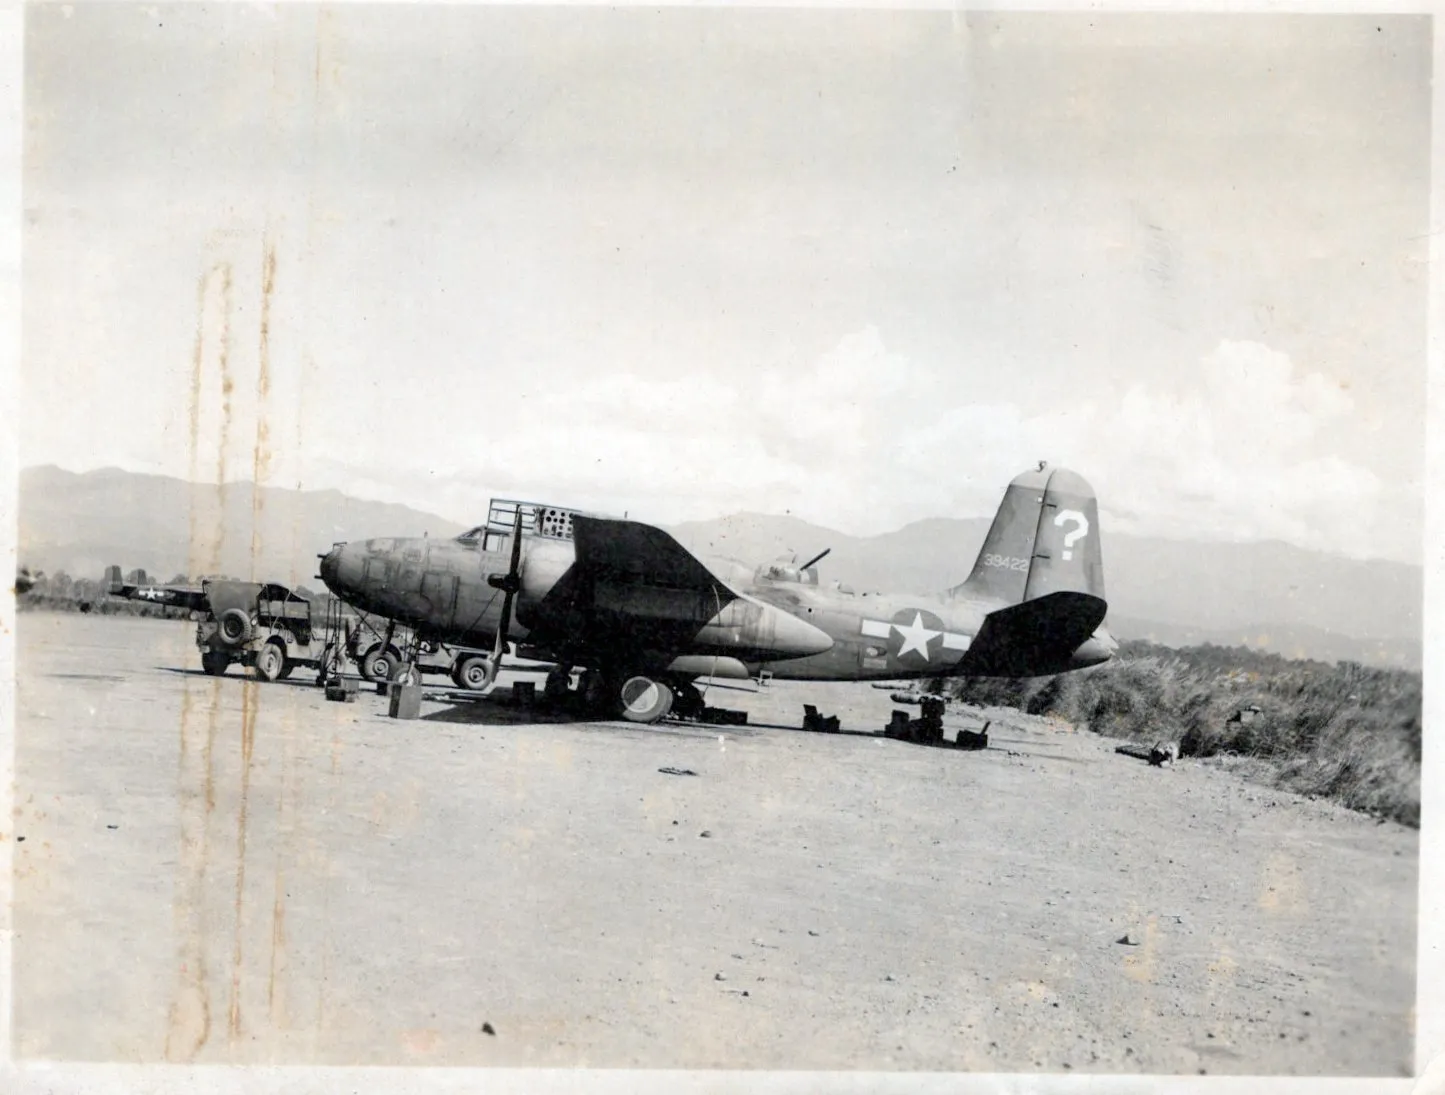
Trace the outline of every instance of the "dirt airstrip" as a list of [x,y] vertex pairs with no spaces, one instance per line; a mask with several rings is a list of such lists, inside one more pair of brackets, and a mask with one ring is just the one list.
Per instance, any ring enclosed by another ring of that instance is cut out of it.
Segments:
[[201,675],[188,624],[30,613],[18,621],[13,1041],[18,1057],[222,1062],[1348,1074],[1408,1075],[1411,1066],[1418,833],[1261,787],[1194,761],[1163,771],[1113,753],[1113,743],[1051,722],[1003,712],[948,714],[953,730],[993,718],[990,749],[979,753],[908,745],[863,734],[799,733],[804,702],[841,717],[845,731],[879,731],[895,704],[870,687],[773,684],[759,692],[713,690],[708,702],[750,712],[744,727],[548,722],[494,705],[425,704],[421,720],[389,720],[382,697],[331,704],[306,680],[267,685]]

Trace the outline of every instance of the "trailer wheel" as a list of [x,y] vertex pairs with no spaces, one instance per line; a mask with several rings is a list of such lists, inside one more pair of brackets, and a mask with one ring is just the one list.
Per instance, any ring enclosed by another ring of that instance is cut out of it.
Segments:
[[361,663],[361,672],[365,678],[373,682],[388,682],[392,680],[400,663],[400,659],[395,653],[378,643],[368,651]]
[[268,682],[273,682],[283,678],[290,670],[284,645],[278,640],[272,639],[264,643],[256,654],[254,669],[257,676]]
[[203,670],[208,674],[214,676],[223,676],[232,661],[231,656],[223,651],[205,650],[201,656]]
[[470,690],[481,691],[489,687],[495,678],[496,673],[491,659],[483,656],[470,656],[463,660],[458,667],[456,673],[457,680],[461,687]]
[[243,645],[252,638],[253,629],[249,614],[242,608],[231,608],[222,613],[218,620],[218,634],[222,642],[233,647]]

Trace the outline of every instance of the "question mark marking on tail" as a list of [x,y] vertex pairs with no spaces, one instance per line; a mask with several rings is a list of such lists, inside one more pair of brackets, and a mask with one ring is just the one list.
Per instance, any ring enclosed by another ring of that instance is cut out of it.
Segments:
[[1072,550],[1074,544],[1088,534],[1090,527],[1087,517],[1081,512],[1074,510],[1063,510],[1054,519],[1054,525],[1061,527],[1070,522],[1074,523],[1075,527],[1064,536],[1064,549],[1062,555],[1063,559],[1067,561],[1072,559],[1073,555]]

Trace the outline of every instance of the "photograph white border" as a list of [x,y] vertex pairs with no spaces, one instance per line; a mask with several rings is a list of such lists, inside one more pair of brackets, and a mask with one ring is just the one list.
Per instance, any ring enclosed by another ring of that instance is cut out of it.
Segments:
[[[1439,275],[1445,239],[1445,203],[1440,199],[1445,163],[1440,134],[1445,105],[1445,36],[1438,16],[1433,25],[1433,88],[1427,401],[1424,642],[1425,690],[1418,922],[1415,1078],[1222,1077],[1029,1074],[850,1073],[450,1068],[222,1067],[150,1066],[13,1061],[11,1022],[11,826],[0,825],[0,996],[0,1091],[17,1092],[326,1092],[596,1091],[609,1092],[972,1092],[1251,1092],[1284,1093],[1445,1092],[1445,825],[1441,819],[1445,753],[1438,736],[1445,719],[1445,692],[1436,668],[1445,660],[1445,517],[1438,502],[1445,490],[1445,348],[1440,337],[1445,316],[1445,283]],[[15,0],[0,0],[0,261],[0,512],[0,545],[11,568],[16,563],[19,454],[17,421],[28,409],[20,405],[21,315],[21,155],[23,132],[23,6]],[[844,3],[810,0],[785,5],[746,1],[727,6],[866,7],[904,10],[1289,12],[1442,14],[1440,4],[1165,3],[1044,3],[992,2],[976,5],[925,3]],[[0,606],[0,749],[5,775],[0,781],[0,810],[12,817],[14,760],[14,603]]]

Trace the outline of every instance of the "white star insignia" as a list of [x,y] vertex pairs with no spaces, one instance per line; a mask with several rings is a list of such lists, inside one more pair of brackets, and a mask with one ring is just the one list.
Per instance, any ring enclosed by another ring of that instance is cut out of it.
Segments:
[[904,640],[900,646],[896,656],[901,658],[911,650],[920,654],[925,661],[929,660],[928,642],[943,632],[924,627],[920,611],[916,612],[913,624],[907,627],[895,623],[893,626]]

